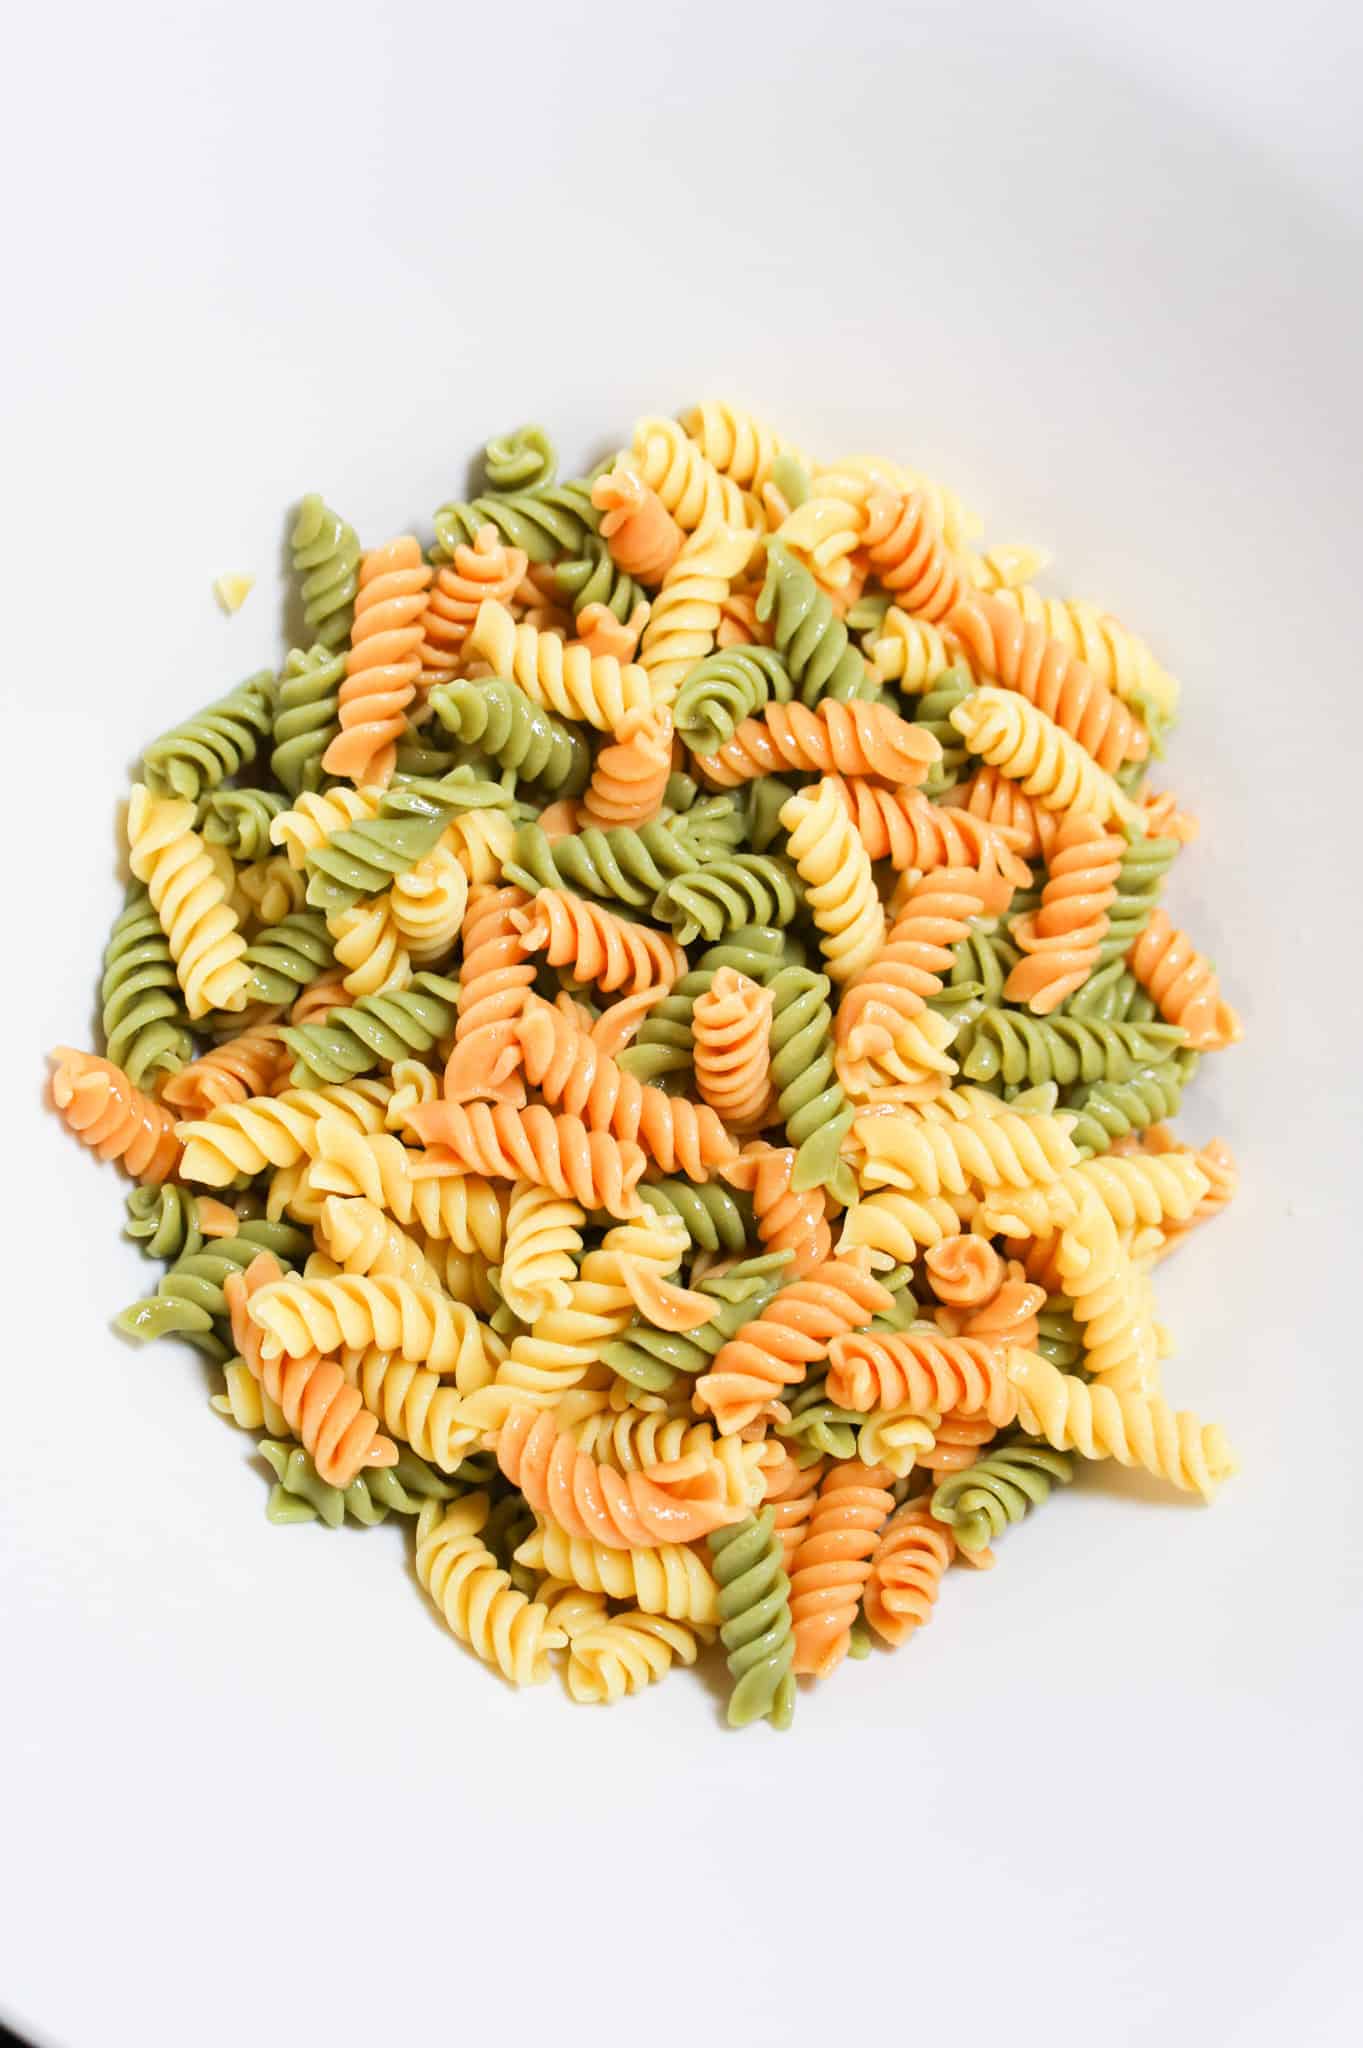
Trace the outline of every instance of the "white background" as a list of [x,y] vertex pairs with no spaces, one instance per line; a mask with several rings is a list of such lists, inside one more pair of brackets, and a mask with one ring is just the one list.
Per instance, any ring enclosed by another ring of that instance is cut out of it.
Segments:
[[[1357,1526],[1360,1017],[1360,28],[1352,5],[914,9],[689,4],[664,28],[643,8],[222,5],[81,4],[12,39],[6,128],[5,523],[7,798],[10,1301],[0,1418],[0,2012],[59,2048],[463,2036],[747,2044],[845,2037],[1330,2045],[1358,2039],[1360,1548]],[[715,1695],[691,1676],[610,1713],[571,1710],[555,1688],[513,1697],[442,1635],[409,1571],[401,1531],[273,1530],[248,1445],[206,1408],[203,1369],[172,1345],[134,1354],[107,1327],[151,1271],[118,1236],[122,1194],[39,1109],[44,1047],[89,1038],[98,954],[116,905],[114,802],[145,739],[281,651],[278,571],[288,505],[318,487],[375,542],[461,489],[476,444],[522,418],[546,420],[571,466],[626,434],[635,415],[725,393],[751,402],[826,456],[875,445],[954,480],[996,536],[1052,543],[1061,588],[1101,598],[1146,632],[1186,683],[1168,778],[1205,821],[1173,893],[1248,1022],[1245,1047],[1202,1068],[1186,1125],[1230,1137],[1246,1169],[1238,1208],[1160,1276],[1174,1398],[1224,1420],[1244,1467],[1212,1513],[1121,1474],[1093,1474],[1002,1545],[995,1574],[952,1577],[927,1634],[802,1699],[794,1733],[724,1734]],[[210,579],[230,567],[260,579],[237,620],[215,612]]]

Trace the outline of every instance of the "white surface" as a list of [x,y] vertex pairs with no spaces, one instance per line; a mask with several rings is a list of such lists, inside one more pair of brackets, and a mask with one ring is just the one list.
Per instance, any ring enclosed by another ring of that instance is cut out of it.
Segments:
[[[13,989],[2,1013],[11,1080],[12,1319],[1,1421],[0,2011],[58,2048],[460,2036],[769,2043],[860,2025],[939,2038],[1333,2044],[1357,2039],[1360,1601],[1355,1455],[1363,1420],[1356,1309],[1360,982],[1358,941],[1359,59],[1355,9],[973,8],[900,25],[802,8],[687,7],[666,30],[637,8],[493,10],[482,26],[447,8],[90,7],[25,33],[3,144],[22,284],[5,322],[7,702]],[[168,1345],[134,1355],[106,1327],[149,1270],[117,1236],[122,1196],[37,1107],[44,1047],[89,1036],[98,953],[115,907],[113,808],[140,742],[280,650],[277,573],[287,506],[317,486],[374,538],[430,516],[487,432],[543,417],[571,462],[701,393],[741,396],[826,453],[880,445],[950,478],[1002,536],[1052,543],[1063,588],[1101,597],[1148,634],[1186,683],[1168,776],[1206,826],[1173,891],[1248,1021],[1245,1047],[1202,1068],[1187,1126],[1229,1136],[1246,1168],[1243,1200],[1162,1279],[1175,1397],[1225,1421],[1244,1466],[1213,1513],[1097,1476],[1006,1544],[993,1576],[952,1580],[927,1635],[804,1698],[791,1736],[723,1734],[707,1689],[687,1675],[608,1715],[570,1709],[555,1688],[513,1698],[442,1635],[404,1563],[402,1531],[272,1530],[247,1446],[207,1409],[200,1365]],[[224,622],[209,587],[228,568],[260,579],[242,614]]]

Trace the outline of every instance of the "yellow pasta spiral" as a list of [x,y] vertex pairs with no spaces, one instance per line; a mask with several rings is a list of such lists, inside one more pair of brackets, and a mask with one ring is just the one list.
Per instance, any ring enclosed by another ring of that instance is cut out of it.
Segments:
[[1097,678],[1128,704],[1150,703],[1166,721],[1177,714],[1180,684],[1160,666],[1147,644],[1099,606],[1085,601],[1043,597],[1023,579],[1023,587],[1011,587],[1012,582],[995,586],[995,594],[1017,612],[1025,622],[1037,624],[1052,638],[1077,655]]
[[638,664],[623,665],[614,656],[595,656],[581,643],[568,643],[527,623],[517,624],[505,606],[491,600],[483,602],[467,644],[467,652],[488,661],[497,675],[516,682],[534,702],[565,717],[582,720],[602,731],[616,732],[630,713],[648,711],[655,700],[648,676]]
[[211,1186],[225,1186],[241,1173],[253,1176],[271,1168],[288,1168],[316,1155],[322,1121],[369,1135],[381,1131],[389,1091],[386,1083],[369,1080],[342,1085],[329,1084],[315,1090],[291,1089],[275,1097],[252,1097],[241,1103],[221,1105],[206,1118],[182,1123],[176,1127],[185,1149],[180,1171],[185,1179]]
[[773,462],[783,453],[808,468],[807,460],[795,447],[750,413],[724,402],[703,402],[681,416],[681,426],[713,468],[741,488],[760,494]]
[[640,1691],[663,1676],[675,1661],[693,1665],[699,1652],[700,1639],[694,1629],[678,1621],[636,1610],[613,1616],[572,1636],[566,1681],[570,1696],[579,1703],[610,1703]]
[[505,1303],[522,1322],[531,1323],[549,1311],[566,1309],[571,1299],[586,1213],[578,1204],[534,1183],[519,1181],[512,1189],[508,1211],[500,1284]]
[[516,1561],[535,1571],[616,1600],[633,1600],[644,1612],[707,1625],[717,1622],[717,1588],[710,1572],[698,1553],[681,1544],[666,1544],[629,1550],[614,1549],[587,1538],[571,1537],[550,1520],[538,1519],[535,1528],[516,1551]]
[[552,1626],[547,1608],[519,1593],[479,1537],[490,1511],[486,1494],[470,1494],[446,1507],[431,1501],[423,1507],[417,1523],[416,1568],[421,1583],[443,1615],[452,1633],[517,1686],[543,1682],[549,1674],[548,1652],[567,1643],[565,1632]]
[[251,1320],[265,1333],[264,1356],[302,1356],[315,1349],[325,1353],[376,1346],[441,1374],[452,1375],[462,1391],[471,1391],[491,1381],[500,1350],[469,1308],[449,1300],[436,1286],[393,1277],[338,1275],[330,1278],[284,1279],[259,1290],[250,1300]]
[[1117,818],[1144,834],[1143,813],[1073,737],[1016,691],[987,685],[977,689],[949,714],[971,751],[1021,785],[1026,794],[1036,797],[1046,809],[1059,812],[1076,809],[1091,813],[1100,824]]
[[881,1268],[914,1261],[921,1251],[959,1233],[962,1219],[951,1203],[940,1197],[917,1196],[902,1192],[879,1192],[857,1203],[847,1212],[838,1251],[859,1247],[870,1249]]
[[479,1252],[493,1260],[501,1254],[505,1225],[504,1192],[481,1174],[417,1176],[422,1156],[388,1134],[325,1116],[318,1127],[309,1178],[314,1188],[325,1193],[365,1196],[403,1224],[414,1224],[429,1239],[448,1239],[461,1253]]
[[283,848],[292,867],[301,872],[309,855],[316,852],[335,834],[376,815],[382,793],[378,787],[370,785],[357,788],[338,783],[324,792],[304,792],[296,798],[293,808],[280,813],[270,822],[271,843]]
[[387,896],[393,932],[406,950],[411,962],[419,966],[444,959],[453,949],[461,929],[467,904],[469,883],[466,871],[447,835],[433,851],[410,870],[395,879]]
[[1089,1460],[1109,1457],[1126,1466],[1138,1466],[1184,1490],[1196,1490],[1209,1500],[1219,1484],[1235,1470],[1234,1460],[1219,1425],[1203,1425],[1190,1411],[1175,1413],[1161,1397],[1094,1386],[1058,1370],[1038,1354],[1014,1348],[1007,1355],[1007,1376],[1017,1394],[1019,1418],[1027,1432],[1044,1438],[1057,1450],[1074,1449]]
[[460,1412],[465,1397],[457,1386],[432,1371],[375,1346],[343,1351],[339,1360],[347,1382],[358,1389],[367,1409],[378,1417],[389,1436],[409,1444],[417,1454],[444,1472],[455,1472],[474,1445],[478,1432],[464,1422]]
[[679,525],[688,533],[719,522],[737,529],[748,527],[759,528],[762,522],[755,508],[730,478],[722,475],[676,421],[660,417],[645,417],[637,423],[632,441],[631,466],[644,484],[654,491]]
[[909,614],[893,604],[887,611],[877,638],[870,644],[870,657],[878,680],[896,682],[905,693],[923,693],[954,664],[939,626]]
[[666,573],[644,629],[638,661],[647,674],[656,700],[670,705],[688,669],[713,650],[725,598],[751,557],[756,537],[748,528],[706,527],[690,536]]
[[909,1113],[859,1116],[853,1127],[855,1142],[865,1150],[862,1186],[897,1188],[924,1196],[965,1194],[973,1187],[1028,1187],[1054,1179],[1079,1158],[1069,1133],[1074,1119],[1064,1115],[1021,1115],[1004,1110],[1000,1115],[966,1118],[951,1123],[924,1121]]
[[412,960],[402,931],[395,916],[389,891],[327,916],[328,928],[332,936],[336,962],[347,969],[342,984],[354,999],[399,990],[409,985],[412,975]]
[[828,975],[836,983],[846,983],[865,971],[885,940],[885,917],[875,885],[869,856],[835,788],[825,778],[812,798],[802,791],[789,798],[778,815],[789,836],[788,851],[805,883],[809,910],[821,934],[821,946]]
[[194,829],[195,805],[184,799],[153,797],[145,784],[135,784],[130,797],[127,824],[130,865],[135,878],[145,883],[168,943],[191,1020],[217,1009],[236,1011],[244,1009],[252,971],[244,964],[245,942],[222,879],[203,840]]

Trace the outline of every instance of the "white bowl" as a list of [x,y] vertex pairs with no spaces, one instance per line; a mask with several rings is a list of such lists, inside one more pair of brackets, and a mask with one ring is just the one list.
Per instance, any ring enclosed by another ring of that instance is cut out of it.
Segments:
[[[1359,1555],[1353,1471],[1363,1412],[1358,1352],[1360,722],[1357,41],[1349,10],[1143,10],[1106,26],[1076,0],[1032,18],[997,4],[910,22],[809,8],[521,9],[472,20],[433,6],[301,12],[238,2],[229,9],[80,8],[35,27],[9,121],[11,214],[32,269],[8,313],[6,697],[20,737],[9,753],[11,1150],[11,1332],[3,1407],[0,2010],[47,2043],[227,2044],[457,2035],[764,2044],[863,2029],[1065,2042],[1345,2040],[1360,2007],[1344,1931],[1357,1896]],[[715,1692],[689,1674],[610,1714],[570,1709],[556,1685],[515,1697],[447,1638],[414,1581],[402,1530],[273,1529],[250,1445],[207,1409],[203,1368],[174,1344],[133,1352],[108,1327],[150,1271],[119,1235],[124,1187],[81,1155],[37,1102],[45,1047],[89,1040],[99,952],[117,904],[114,816],[142,742],[281,651],[281,548],[290,504],[319,487],[373,539],[428,521],[487,433],[543,418],[571,466],[699,395],[735,395],[825,454],[880,447],[955,483],[995,535],[1053,547],[1053,588],[1098,596],[1145,633],[1185,683],[1166,776],[1204,822],[1171,893],[1246,1017],[1246,1044],[1201,1069],[1185,1125],[1230,1139],[1246,1173],[1237,1207],[1159,1276],[1173,1398],[1225,1423],[1243,1466],[1211,1513],[1104,1470],[1003,1544],[994,1574],[953,1578],[926,1635],[804,1697],[791,1735],[725,1733]],[[236,619],[218,614],[210,584],[225,569],[258,579]]]

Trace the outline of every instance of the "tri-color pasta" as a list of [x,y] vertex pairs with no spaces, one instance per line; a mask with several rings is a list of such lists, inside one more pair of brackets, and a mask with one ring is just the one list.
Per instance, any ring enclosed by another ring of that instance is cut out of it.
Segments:
[[707,1654],[729,1665],[729,1724],[790,1726],[800,1686],[926,1625],[956,1564],[978,1567],[1087,1462],[1111,1459],[1208,1498],[1234,1467],[1222,1432],[1165,1400],[1152,1269],[1231,1199],[1237,1170],[1225,1143],[1185,1144],[1168,1129],[1200,1059],[1241,1036],[1215,969],[1163,902],[1195,822],[1147,777],[1175,718],[1179,686],[1143,640],[1095,605],[1038,590],[1039,550],[970,542],[979,527],[947,488],[885,457],[816,462],[736,405],[647,418],[590,474],[566,479],[540,426],[489,438],[474,495],[439,508],[431,532],[370,547],[315,493],[298,506],[291,538],[303,643],[148,745],[126,809],[131,886],[102,960],[100,1050],[56,1049],[50,1100],[74,1136],[130,1177],[125,1233],[167,1271],[116,1323],[131,1340],[183,1336],[222,1378],[212,1406],[256,1441],[272,1522],[371,1526],[396,1515],[412,1530],[416,1578],[456,1638],[513,1685],[560,1675],[573,1701],[614,1702]]

